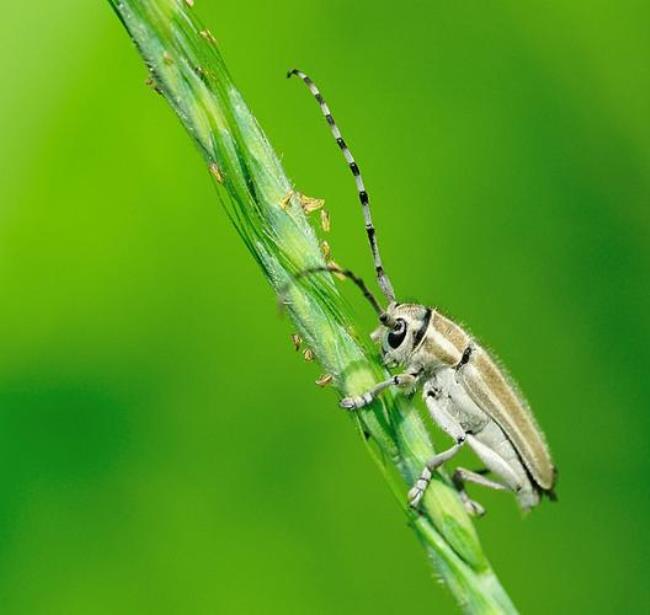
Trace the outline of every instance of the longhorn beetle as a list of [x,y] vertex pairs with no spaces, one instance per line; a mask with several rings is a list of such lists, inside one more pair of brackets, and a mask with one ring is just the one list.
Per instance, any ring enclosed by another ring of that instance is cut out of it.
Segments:
[[[486,466],[486,470],[478,473],[457,467],[452,479],[466,508],[473,514],[482,515],[485,509],[468,497],[464,486],[467,481],[495,489],[514,491],[521,508],[528,509],[538,505],[542,493],[555,500],[554,489],[557,474],[543,435],[525,401],[492,357],[461,327],[437,310],[422,305],[399,303],[382,263],[370,210],[369,199],[361,173],[328,107],[315,83],[302,71],[293,68],[287,76],[295,75],[302,79],[316,99],[354,177],[362,210],[378,283],[388,304],[384,310],[362,280],[351,271],[332,266],[310,268],[297,273],[296,278],[327,271],[339,273],[352,280],[377,312],[381,325],[373,334],[373,340],[380,343],[384,364],[390,368],[400,367],[403,371],[358,396],[345,398],[340,402],[343,409],[356,410],[370,404],[381,392],[391,387],[397,387],[411,394],[421,386],[424,400],[433,420],[454,440],[454,444],[428,461],[408,495],[411,506],[417,507],[436,469],[453,458],[465,445],[469,446]],[[500,481],[490,480],[485,474],[491,471]]]

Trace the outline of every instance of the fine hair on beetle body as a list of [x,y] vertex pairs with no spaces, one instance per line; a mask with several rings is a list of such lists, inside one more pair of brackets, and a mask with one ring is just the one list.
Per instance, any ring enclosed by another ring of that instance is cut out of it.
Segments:
[[343,398],[341,406],[349,410],[357,410],[369,404],[386,389],[397,388],[408,394],[420,390],[431,419],[452,439],[452,445],[427,461],[408,495],[410,505],[417,508],[435,471],[450,461],[465,447],[469,447],[485,466],[478,472],[459,467],[454,470],[452,479],[468,512],[478,515],[485,513],[483,507],[468,497],[464,487],[467,482],[494,489],[513,492],[522,508],[527,510],[536,506],[544,494],[553,500],[557,473],[543,434],[524,398],[494,358],[462,327],[438,310],[421,304],[398,302],[382,261],[370,209],[370,199],[360,171],[320,91],[312,80],[300,70],[292,69],[287,76],[297,76],[305,83],[319,104],[332,133],[354,177],[378,284],[386,301],[385,308],[361,278],[349,270],[332,265],[311,268],[297,272],[296,279],[325,272],[334,272],[352,280],[376,312],[381,326],[372,333],[372,339],[379,344],[382,359],[387,368],[398,370],[395,375],[357,396]]

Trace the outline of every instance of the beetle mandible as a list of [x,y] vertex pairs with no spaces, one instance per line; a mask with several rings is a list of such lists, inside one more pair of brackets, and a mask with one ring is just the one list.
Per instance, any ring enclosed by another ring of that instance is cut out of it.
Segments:
[[[327,271],[340,273],[354,282],[377,312],[381,325],[371,336],[380,344],[383,361],[388,368],[401,368],[401,372],[358,396],[343,398],[341,406],[350,410],[359,409],[369,404],[383,391],[394,386],[410,394],[421,388],[424,401],[433,421],[454,440],[453,446],[429,459],[408,495],[411,506],[417,507],[436,469],[452,459],[465,446],[470,447],[485,466],[485,470],[475,472],[459,467],[454,471],[452,479],[466,508],[473,514],[481,515],[485,512],[481,505],[469,498],[465,490],[465,483],[470,482],[494,489],[514,491],[521,508],[529,509],[537,505],[543,493],[553,500],[557,473],[543,434],[523,397],[489,353],[460,326],[437,310],[423,305],[397,302],[393,288],[382,263],[370,210],[369,199],[361,173],[328,107],[315,83],[302,71],[293,68],[288,74],[302,79],[316,99],[354,176],[378,282],[388,305],[384,309],[362,280],[352,272],[335,266],[315,267],[298,272],[296,278]],[[492,473],[498,480],[487,478],[486,473]]]

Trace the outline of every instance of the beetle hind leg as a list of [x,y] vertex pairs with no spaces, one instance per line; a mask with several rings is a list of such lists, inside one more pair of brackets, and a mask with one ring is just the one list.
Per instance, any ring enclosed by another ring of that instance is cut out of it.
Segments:
[[465,489],[465,483],[469,482],[493,489],[498,490],[507,490],[506,486],[500,483],[485,477],[485,471],[474,472],[461,467],[458,467],[455,471],[452,477],[452,481],[457,489],[461,500],[469,513],[475,516],[482,516],[486,513],[484,507],[470,498]]

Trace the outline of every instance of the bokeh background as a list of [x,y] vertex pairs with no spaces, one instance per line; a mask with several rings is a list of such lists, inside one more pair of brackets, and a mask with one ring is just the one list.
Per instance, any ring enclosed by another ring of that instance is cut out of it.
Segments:
[[[221,209],[198,154],[163,100],[146,87],[143,65],[106,1],[64,0],[50,3],[3,3],[0,36],[0,607],[7,614],[222,613],[342,613],[455,612],[452,600],[432,576],[420,548],[332,392],[313,386],[319,370],[290,349],[290,324],[279,317],[272,294]],[[648,576],[650,337],[650,171],[649,4],[640,1],[526,2],[246,1],[197,0],[195,8],[214,31],[238,84],[302,192],[328,199],[334,225],[329,238],[337,261],[371,276],[370,262],[352,182],[314,102],[299,83],[284,81],[285,69],[298,64],[319,82],[366,176],[388,267],[401,295],[439,306],[465,323],[504,361],[524,389],[544,427],[560,469],[559,504],[546,503],[523,519],[512,497],[473,491],[490,512],[477,524],[487,552],[514,600],[525,614],[642,612],[650,608]]]

